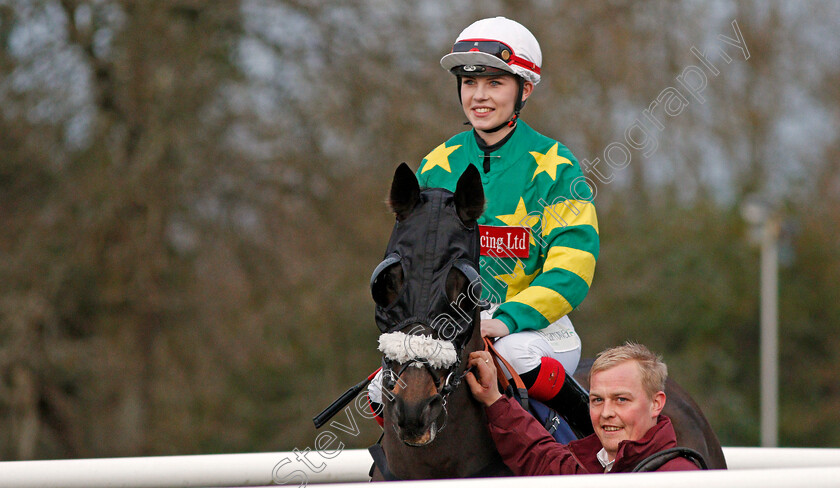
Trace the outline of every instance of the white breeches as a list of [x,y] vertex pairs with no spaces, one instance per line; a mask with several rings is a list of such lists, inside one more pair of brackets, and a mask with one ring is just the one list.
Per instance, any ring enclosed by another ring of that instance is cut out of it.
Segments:
[[[581,342],[568,316],[564,316],[545,328],[538,330],[527,330],[511,334],[496,340],[494,346],[501,355],[511,364],[518,374],[522,374],[541,366],[541,357],[552,357],[562,364],[565,370],[572,374],[576,369],[581,356]],[[511,378],[510,374],[506,372],[506,377]]]

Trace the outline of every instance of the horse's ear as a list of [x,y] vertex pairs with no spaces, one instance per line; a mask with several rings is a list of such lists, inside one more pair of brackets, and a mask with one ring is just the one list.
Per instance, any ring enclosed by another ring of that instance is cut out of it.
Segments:
[[477,169],[474,165],[468,165],[457,182],[455,194],[455,203],[458,214],[462,221],[469,224],[476,221],[480,217],[484,211],[485,200],[483,188],[480,175]]
[[389,196],[388,205],[398,221],[404,220],[412,211],[419,198],[420,190],[418,181],[414,173],[404,161],[398,167],[395,172]]

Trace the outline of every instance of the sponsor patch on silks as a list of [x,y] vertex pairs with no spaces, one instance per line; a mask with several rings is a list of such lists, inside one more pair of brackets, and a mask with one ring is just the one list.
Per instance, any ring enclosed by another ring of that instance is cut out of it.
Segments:
[[480,255],[484,256],[506,258],[527,258],[529,254],[530,234],[530,228],[522,226],[499,226],[479,225],[480,241]]
[[[393,332],[380,335],[378,348],[387,359],[401,363],[414,359],[426,359],[433,368],[448,368],[455,364],[457,356],[453,342],[435,339],[424,335],[410,335],[400,332]],[[422,363],[412,363],[417,368],[423,367]]]

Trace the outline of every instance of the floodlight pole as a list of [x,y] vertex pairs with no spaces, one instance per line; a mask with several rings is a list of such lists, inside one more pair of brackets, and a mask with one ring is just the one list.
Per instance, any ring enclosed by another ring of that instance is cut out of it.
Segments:
[[773,216],[766,216],[762,223],[761,236],[761,272],[760,349],[761,381],[761,447],[776,447],[778,443],[778,254],[779,220]]
[[780,220],[775,211],[768,204],[757,197],[746,198],[741,207],[742,216],[750,226],[751,241],[760,245],[761,258],[760,273],[760,429],[762,447],[776,447],[778,443],[778,243],[780,232]]

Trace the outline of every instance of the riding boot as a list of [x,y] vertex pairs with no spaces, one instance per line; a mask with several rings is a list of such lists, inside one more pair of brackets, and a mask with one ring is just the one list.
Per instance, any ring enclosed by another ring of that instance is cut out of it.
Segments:
[[540,367],[521,376],[527,385],[527,379],[533,378],[536,372],[536,377],[533,382],[528,388],[528,392],[531,397],[542,402],[554,410],[564,418],[579,439],[594,433],[589,412],[589,394],[574,378],[568,375],[560,362],[550,357],[542,357]]
[[546,403],[550,407],[556,410],[566,421],[578,437],[581,438],[593,434],[594,430],[589,412],[589,393],[571,376],[566,374],[564,383],[557,395]]

